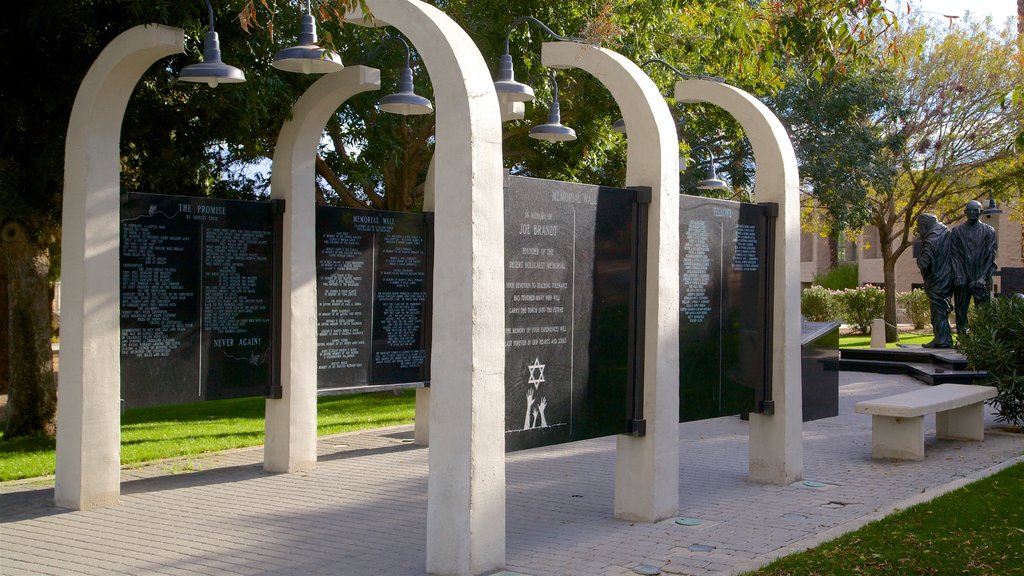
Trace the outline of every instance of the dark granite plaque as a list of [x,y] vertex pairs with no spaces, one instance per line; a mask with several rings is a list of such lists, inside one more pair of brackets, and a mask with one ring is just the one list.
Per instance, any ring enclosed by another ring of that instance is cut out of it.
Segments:
[[268,391],[272,331],[273,217],[269,203],[129,193],[121,198],[121,340],[122,396],[129,407],[262,395]]
[[756,402],[767,381],[766,367],[767,271],[767,217],[763,206],[684,195],[680,197],[680,422],[755,411]]
[[803,322],[801,326],[801,365],[803,422],[837,416],[839,412],[839,322]]
[[626,432],[627,414],[627,366],[629,337],[630,287],[633,271],[630,258],[633,235],[634,191],[508,176],[505,189],[506,423],[506,450],[517,450]]
[[423,382],[426,378],[425,367],[427,362],[428,260],[427,214],[359,210],[321,206],[317,208],[318,362],[318,389],[325,390],[384,384]]

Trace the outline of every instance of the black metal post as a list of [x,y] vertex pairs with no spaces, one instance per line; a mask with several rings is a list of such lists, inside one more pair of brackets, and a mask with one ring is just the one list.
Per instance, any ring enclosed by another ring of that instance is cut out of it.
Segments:
[[762,397],[758,404],[758,413],[768,415],[774,415],[774,402],[772,393],[773,381],[773,354],[774,298],[776,232],[779,209],[778,203],[758,203],[763,207],[766,221],[766,234],[765,311],[765,330],[764,375]]
[[646,432],[646,421],[644,415],[644,365],[645,343],[646,288],[649,216],[649,209],[652,201],[653,191],[651,187],[629,187],[637,193],[633,211],[634,236],[631,251],[631,262],[634,273],[630,286],[629,334],[629,356],[627,362],[627,409],[630,416],[627,427],[627,434],[634,436],[644,436]]
[[271,336],[272,340],[270,364],[270,380],[266,396],[269,399],[281,399],[283,395],[283,388],[281,380],[282,347],[283,272],[284,216],[286,208],[284,199],[271,199],[270,203],[273,216],[273,270],[272,325]]

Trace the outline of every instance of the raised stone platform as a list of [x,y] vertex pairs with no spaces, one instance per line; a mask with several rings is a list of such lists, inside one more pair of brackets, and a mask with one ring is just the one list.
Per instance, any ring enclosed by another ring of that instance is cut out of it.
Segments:
[[929,349],[916,345],[904,345],[898,348],[846,348],[840,350],[839,370],[889,374],[904,374],[930,385],[937,385],[949,383],[962,384],[980,383],[988,374],[983,371],[968,370],[966,358],[954,349]]

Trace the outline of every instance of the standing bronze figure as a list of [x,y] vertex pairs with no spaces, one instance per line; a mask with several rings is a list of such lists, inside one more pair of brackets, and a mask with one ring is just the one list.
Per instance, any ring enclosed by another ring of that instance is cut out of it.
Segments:
[[930,301],[931,322],[934,337],[932,341],[923,345],[927,348],[952,348],[952,336],[948,317],[951,307],[950,303],[953,287],[953,269],[950,256],[951,237],[949,229],[932,214],[921,214],[917,220],[917,234],[922,243],[917,262],[924,281],[924,290]]
[[976,304],[984,304],[989,302],[991,297],[992,276],[996,269],[997,237],[994,228],[979,221],[982,205],[977,201],[969,201],[966,206],[965,213],[967,221],[954,228],[951,233],[954,298],[954,305],[957,335],[963,337],[968,327],[967,315],[970,301],[973,297]]

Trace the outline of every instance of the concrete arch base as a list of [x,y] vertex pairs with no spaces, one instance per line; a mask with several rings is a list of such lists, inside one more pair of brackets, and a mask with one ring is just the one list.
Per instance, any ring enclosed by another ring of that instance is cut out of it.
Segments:
[[[427,529],[427,571],[432,574],[485,574],[505,566],[504,355],[504,307],[493,305],[504,300],[502,172],[500,112],[486,62],[466,32],[437,8],[416,0],[366,0],[376,25],[393,25],[415,45],[431,77],[436,107],[434,197],[435,216],[431,379],[429,419],[430,436]],[[348,22],[368,24],[359,13],[348,15]]]
[[55,505],[66,508],[86,509],[117,504],[120,493],[120,342],[119,253],[120,131],[128,100],[139,79],[151,65],[163,57],[183,52],[184,33],[181,29],[152,24],[126,30],[107,45],[87,72],[74,102],[66,140],[62,227],[62,275],[61,369],[58,409]]
[[648,252],[644,320],[644,355],[642,359],[644,386],[643,410],[647,433],[640,437],[621,435],[617,438],[614,513],[616,517],[636,521],[653,522],[675,515],[678,507],[679,322],[678,318],[679,266],[678,141],[674,123],[667,104],[654,83],[636,64],[617,53],[590,45],[567,42],[552,42],[542,46],[542,64],[555,68],[575,67],[589,72],[609,89],[619,106],[627,125],[646,137],[628,139],[626,186],[643,186],[652,188],[652,202],[649,209]]
[[800,350],[799,256],[799,178],[796,157],[790,140],[780,121],[765,105],[748,93],[726,84],[702,80],[686,80],[675,83],[675,98],[681,102],[705,102],[719,106],[734,116],[744,129],[752,146],[756,167],[756,181],[754,195],[756,201],[777,203],[779,208],[776,230],[774,260],[774,323],[770,340],[773,344],[771,386],[775,408],[774,415],[750,414],[749,475],[750,481],[775,484],[788,484],[801,478],[803,471],[802,414]]
[[316,465],[317,407],[317,321],[315,211],[315,163],[318,145],[324,129],[331,117],[346,100],[359,93],[380,88],[379,70],[360,66],[350,66],[338,72],[326,75],[310,86],[292,108],[292,118],[284,124],[279,134],[272,163],[271,196],[286,200],[283,236],[281,335],[281,370],[282,398],[266,400],[264,467],[267,471],[292,473],[309,470]]

